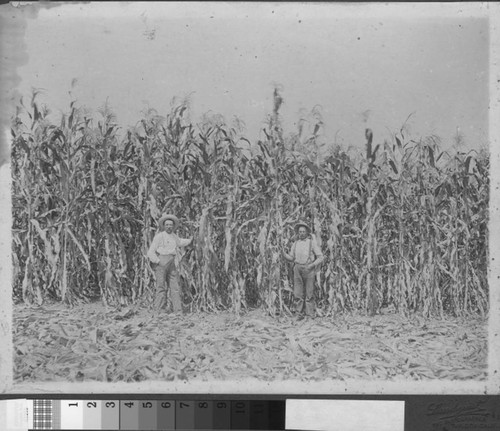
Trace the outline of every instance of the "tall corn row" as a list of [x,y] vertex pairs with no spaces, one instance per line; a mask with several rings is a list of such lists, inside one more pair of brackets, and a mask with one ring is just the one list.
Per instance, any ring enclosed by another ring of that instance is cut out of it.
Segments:
[[367,129],[366,132],[367,141],[366,160],[367,165],[366,182],[365,188],[366,192],[366,220],[363,229],[365,233],[365,249],[366,257],[365,264],[363,268],[362,275],[365,271],[365,277],[360,277],[360,284],[366,283],[366,295],[365,304],[363,308],[373,315],[377,306],[375,299],[376,295],[373,277],[375,272],[375,265],[374,261],[377,251],[377,240],[375,230],[375,226],[377,214],[374,205],[373,174],[374,165],[376,150],[372,150],[372,140],[373,138],[371,130]]
[[301,134],[285,140],[278,115],[282,99],[279,90],[274,93],[274,107],[262,139],[251,154],[242,152],[240,144],[245,138],[219,118],[205,118],[200,125],[191,124],[187,102],[176,104],[165,118],[150,110],[122,139],[118,137],[116,120],[105,106],[97,122],[73,104],[59,126],[51,124],[34,96],[30,108],[21,108],[12,125],[14,296],[28,303],[54,299],[70,302],[98,298],[111,305],[150,301],[155,282],[146,253],[162,213],[171,211],[181,218],[180,236],[194,236],[193,246],[188,248],[179,263],[186,303],[193,311],[227,309],[237,312],[253,307],[262,307],[272,314],[286,312],[292,302],[290,268],[279,253],[291,245],[295,221],[303,218],[312,226],[326,256],[317,280],[317,303],[327,314],[358,309],[372,314],[388,304],[405,313],[419,310],[428,315],[487,313],[488,307],[487,265],[488,181],[488,154],[443,153],[435,140],[410,141],[401,131],[376,151],[375,137],[363,157],[354,158],[339,150],[324,160],[296,150],[316,145],[318,127],[309,138]]
[[326,223],[328,227],[326,231],[326,250],[329,264],[325,265],[324,290],[331,312],[336,312],[341,309],[345,309],[346,305],[342,292],[344,292],[345,281],[344,276],[345,272],[343,263],[343,243],[344,239],[343,230],[343,207],[344,199],[342,195],[343,183],[344,160],[337,155],[337,157],[331,157],[327,160],[326,171],[329,177],[333,181],[327,183],[323,182],[320,189],[322,196],[323,206],[319,209],[322,213],[327,215]]
[[279,110],[283,102],[279,88],[275,87],[273,95],[273,111],[269,121],[269,131],[264,131],[268,140],[259,143],[262,153],[265,158],[270,182],[266,190],[265,215],[264,225],[259,238],[260,253],[263,257],[261,263],[267,274],[267,288],[261,293],[264,298],[267,311],[272,315],[282,312],[284,308],[282,290],[282,280],[281,273],[282,259],[281,252],[284,248],[283,236],[284,232],[282,197],[283,190],[282,183],[283,167],[285,155],[285,144],[279,114]]
[[[89,294],[89,287],[90,262],[88,252],[91,244],[85,244],[85,238],[82,234],[87,203],[87,197],[85,188],[86,176],[82,154],[86,147],[85,142],[86,125],[80,121],[79,114],[72,102],[69,118],[63,117],[60,127],[52,125],[46,120],[47,110],[38,106],[35,92],[31,104],[32,112],[26,109],[18,112],[12,132],[14,140],[13,153],[13,174],[15,178],[13,187],[14,237],[14,253],[19,253],[14,260],[17,265],[24,261],[23,279],[21,283],[23,300],[30,303],[35,297],[38,304],[42,303],[45,295],[49,293],[71,303],[78,298]],[[20,117],[24,114],[31,119],[31,126],[28,131],[21,122]],[[83,219],[71,219],[74,212],[81,215]],[[77,285],[86,287],[74,289]]]
[[245,209],[240,205],[245,203],[241,201],[242,189],[241,191],[241,184],[244,179],[245,164],[245,160],[239,152],[234,140],[234,132],[227,139],[227,146],[224,159],[224,165],[228,181],[226,193],[225,228],[224,267],[224,271],[228,274],[231,308],[235,313],[239,313],[243,309],[247,308],[246,293],[247,276],[245,268],[247,262],[244,256],[237,253],[240,246],[246,247],[244,244],[239,244],[241,237],[241,231],[245,228],[247,223],[242,223],[242,219]]

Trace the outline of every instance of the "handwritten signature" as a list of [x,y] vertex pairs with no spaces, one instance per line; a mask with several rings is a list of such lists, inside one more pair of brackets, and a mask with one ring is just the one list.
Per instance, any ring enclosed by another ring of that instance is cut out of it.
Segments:
[[475,403],[471,403],[467,404],[456,403],[452,405],[441,403],[434,404],[430,404],[427,409],[427,416],[444,415],[448,415],[451,417],[474,414],[475,415],[487,416],[489,414],[487,410],[483,407],[485,403],[485,400],[480,400]]

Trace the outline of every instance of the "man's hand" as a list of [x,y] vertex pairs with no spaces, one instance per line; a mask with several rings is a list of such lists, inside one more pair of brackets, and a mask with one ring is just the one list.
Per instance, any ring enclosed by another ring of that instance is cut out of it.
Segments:
[[315,264],[314,263],[310,263],[312,264],[308,264],[306,267],[306,270],[310,271],[314,269],[315,268]]
[[293,258],[283,250],[281,250],[281,252],[285,259],[290,262],[293,261]]

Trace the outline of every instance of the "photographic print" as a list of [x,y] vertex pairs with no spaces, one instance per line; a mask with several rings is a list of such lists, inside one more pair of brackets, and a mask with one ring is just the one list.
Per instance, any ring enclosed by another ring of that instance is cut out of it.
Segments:
[[495,156],[498,71],[492,66],[498,8],[490,3],[430,4],[243,3],[237,2],[176,3],[108,2],[24,4],[1,5],[4,66],[1,90],[9,104],[2,115],[6,138],[3,172],[5,255],[3,259],[2,328],[6,341],[0,367],[7,391],[37,391],[289,393],[497,393],[499,298],[490,282],[498,271],[494,266]]

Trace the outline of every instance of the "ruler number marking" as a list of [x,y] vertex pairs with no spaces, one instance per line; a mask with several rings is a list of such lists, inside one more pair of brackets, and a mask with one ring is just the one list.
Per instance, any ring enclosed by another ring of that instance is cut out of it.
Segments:
[[254,413],[259,414],[263,414],[264,412],[264,405],[260,403],[258,404],[256,404],[254,409]]
[[236,413],[245,413],[245,404],[242,402],[237,402],[235,405],[236,409]]

